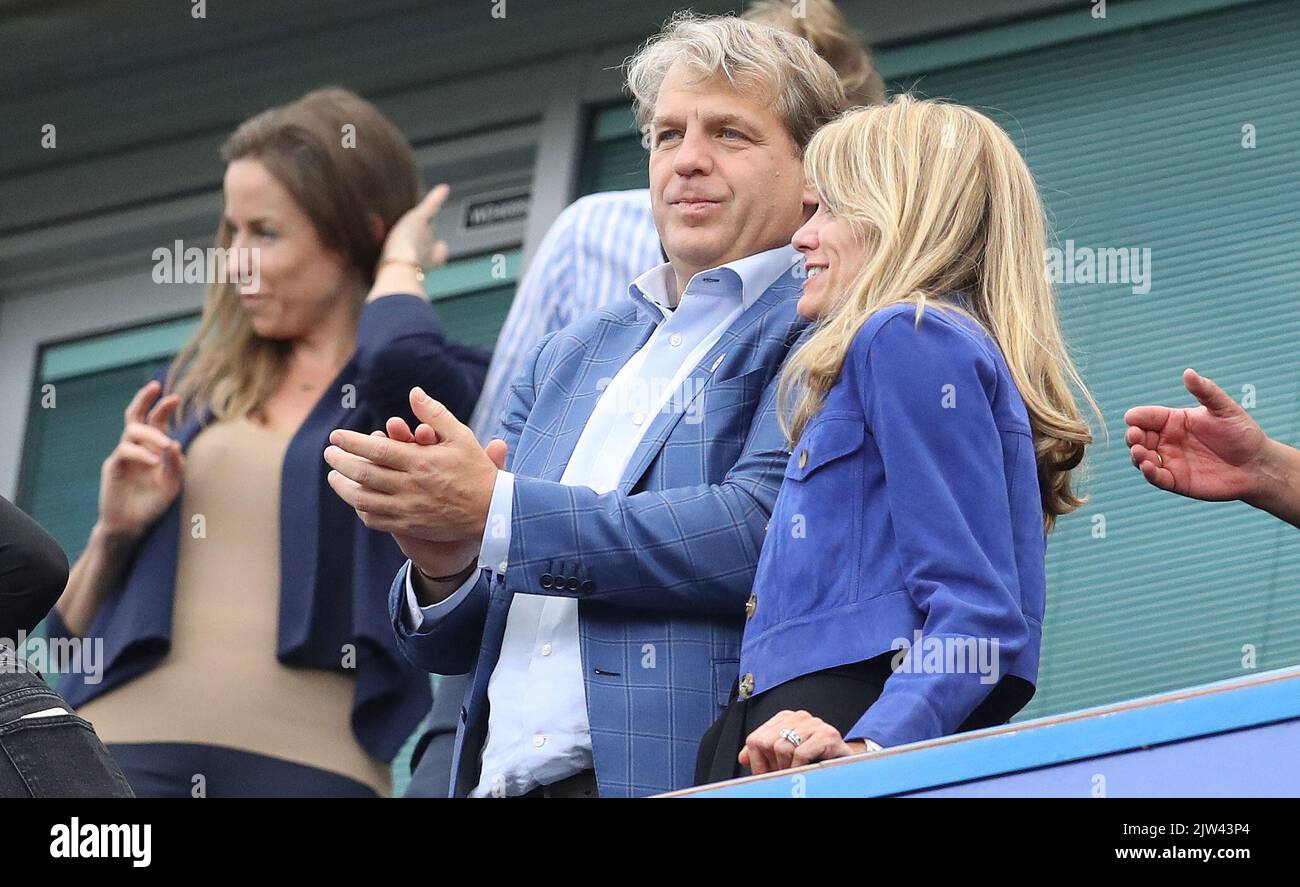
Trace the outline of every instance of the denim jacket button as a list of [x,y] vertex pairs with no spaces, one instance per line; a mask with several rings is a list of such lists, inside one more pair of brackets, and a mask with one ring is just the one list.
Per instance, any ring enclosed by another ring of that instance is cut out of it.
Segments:
[[757,598],[756,593],[751,593],[745,605],[745,610],[746,618],[749,619],[753,617],[756,608]]

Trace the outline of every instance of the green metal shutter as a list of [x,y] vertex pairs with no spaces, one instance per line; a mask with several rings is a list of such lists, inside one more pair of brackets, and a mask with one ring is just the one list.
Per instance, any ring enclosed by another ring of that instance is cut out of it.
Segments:
[[580,195],[603,191],[648,188],[647,152],[644,148],[630,108],[622,105],[594,111],[582,159],[579,186]]
[[512,283],[446,299],[436,303],[437,314],[451,339],[462,344],[480,347],[491,351],[494,347],[517,288]]
[[[1297,352],[1300,348],[1300,212],[1300,6],[1269,2],[943,70],[895,84],[981,108],[1011,132],[1039,180],[1059,245],[1151,248],[1151,290],[1140,296],[1125,284],[1061,284],[1063,322],[1083,373],[1105,412],[1110,438],[1088,454],[1090,504],[1061,522],[1049,542],[1049,590],[1039,693],[1022,717],[1048,714],[1243,674],[1244,651],[1255,649],[1260,670],[1300,663],[1300,532],[1240,503],[1197,503],[1148,487],[1128,461],[1122,417],[1128,407],[1143,403],[1190,405],[1179,376],[1187,365],[1209,375],[1240,401],[1254,387],[1254,416],[1275,438],[1297,440]],[[1256,127],[1257,148],[1242,147],[1244,124]]]
[[41,385],[36,385],[30,405],[18,504],[43,526],[58,540],[72,561],[80,555],[97,514],[100,466],[122,436],[123,412],[132,397],[167,360],[163,359],[126,365],[52,381],[53,405],[49,406]]
[[80,555],[97,514],[100,467],[121,436],[124,410],[135,392],[158,370],[165,366],[198,326],[198,316],[192,315],[42,347],[29,405],[17,503],[53,534],[73,561]]
[[494,253],[458,259],[428,273],[425,280],[425,287],[435,306],[436,312],[449,338],[462,344],[493,349],[514,297],[522,260],[522,249],[514,248]]

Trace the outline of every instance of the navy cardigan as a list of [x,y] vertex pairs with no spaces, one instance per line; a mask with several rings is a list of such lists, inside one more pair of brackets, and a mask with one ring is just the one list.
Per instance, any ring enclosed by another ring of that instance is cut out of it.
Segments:
[[[390,535],[367,529],[327,484],[328,467],[322,456],[333,428],[373,431],[394,415],[413,421],[407,397],[410,388],[419,384],[463,421],[468,421],[486,374],[488,352],[448,343],[430,303],[419,295],[396,294],[366,303],[359,318],[356,351],[295,433],[284,458],[281,485],[281,585],[277,656],[285,665],[343,671],[345,645],[355,645],[356,690],[351,722],[359,743],[375,758],[389,762],[429,710],[431,699],[428,674],[410,665],[399,652],[387,616],[387,585],[406,559]],[[79,673],[64,675],[60,688],[69,702],[76,707],[152,669],[169,651],[181,519],[180,496],[146,533],[120,583],[108,592],[87,636],[104,640],[102,681],[88,684]],[[183,422],[173,435],[186,450],[210,417],[201,415]],[[46,619],[50,637],[70,636],[56,610]]]

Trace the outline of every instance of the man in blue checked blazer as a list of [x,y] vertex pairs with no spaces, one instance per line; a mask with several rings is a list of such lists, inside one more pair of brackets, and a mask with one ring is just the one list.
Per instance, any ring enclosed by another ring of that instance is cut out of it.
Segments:
[[802,326],[794,310],[803,275],[789,239],[807,215],[800,154],[818,125],[843,109],[844,94],[831,68],[800,38],[734,18],[677,18],[629,63],[628,81],[651,139],[650,176],[654,215],[668,262],[632,280],[626,297],[537,343],[512,389],[496,441],[480,449],[472,432],[417,388],[411,392],[418,429],[392,419],[382,435],[337,431],[326,454],[332,487],[374,528],[391,531],[411,560],[393,582],[389,606],[400,647],[413,662],[437,674],[472,674],[457,737],[451,794],[481,796],[638,796],[682,788],[692,782],[698,741],[726,704],[737,673],[740,636],[760,547],[788,454],[775,414],[775,378]]

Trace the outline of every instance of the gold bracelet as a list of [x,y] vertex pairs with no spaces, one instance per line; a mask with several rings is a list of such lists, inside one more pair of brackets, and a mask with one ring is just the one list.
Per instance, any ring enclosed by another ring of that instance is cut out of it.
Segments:
[[416,262],[394,258],[385,258],[380,260],[378,267],[381,268],[387,264],[400,264],[414,269],[416,278],[419,283],[423,284],[425,277],[425,271],[423,267]]

